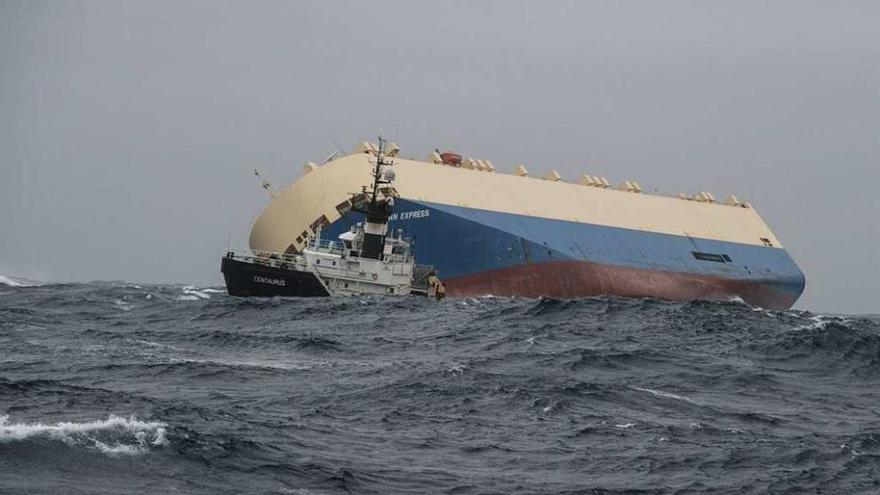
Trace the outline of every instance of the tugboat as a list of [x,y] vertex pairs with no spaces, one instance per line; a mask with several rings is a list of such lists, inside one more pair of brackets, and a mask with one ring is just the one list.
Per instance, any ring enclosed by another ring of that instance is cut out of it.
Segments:
[[300,253],[280,253],[255,251],[245,254],[228,251],[220,262],[228,293],[233,296],[281,296],[310,297],[376,294],[389,295],[428,294],[428,280],[434,272],[433,267],[416,265],[410,240],[399,230],[388,235],[388,223],[397,193],[393,186],[395,175],[392,162],[385,156],[385,140],[380,136],[373,170],[371,187],[364,186],[361,193],[352,196],[352,210],[365,215],[365,221],[353,225],[350,230],[339,235],[337,240],[322,240],[321,225],[317,226],[315,234]]

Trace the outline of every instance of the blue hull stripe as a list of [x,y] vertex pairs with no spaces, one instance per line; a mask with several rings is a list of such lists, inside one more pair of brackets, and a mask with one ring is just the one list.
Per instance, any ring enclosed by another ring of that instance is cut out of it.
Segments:
[[[390,228],[401,229],[414,238],[416,257],[419,263],[436,265],[441,271],[441,276],[449,278],[527,263],[566,260],[578,260],[610,265],[701,275],[725,279],[757,282],[800,295],[804,286],[804,275],[784,249],[705,239],[512,214],[448,205],[398,199],[394,207],[398,217],[390,222]],[[362,215],[350,213],[325,229],[329,238],[334,238],[355,222],[363,221]],[[694,251],[728,256],[729,262],[699,260],[692,255]]]

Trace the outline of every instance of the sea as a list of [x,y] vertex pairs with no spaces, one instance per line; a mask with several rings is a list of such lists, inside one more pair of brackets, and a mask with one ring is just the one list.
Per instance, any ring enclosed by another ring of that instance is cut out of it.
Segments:
[[690,302],[602,297],[571,300],[495,297],[431,300],[425,298],[357,297],[334,299],[233,298],[217,287],[123,283],[41,284],[3,276],[0,291],[0,493],[373,494],[416,493],[484,494],[725,493],[880,493],[880,317],[763,310],[740,302]]

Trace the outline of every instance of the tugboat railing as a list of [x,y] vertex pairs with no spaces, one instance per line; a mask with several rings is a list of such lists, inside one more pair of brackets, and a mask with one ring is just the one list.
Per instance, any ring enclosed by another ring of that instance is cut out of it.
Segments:
[[327,251],[334,254],[341,254],[343,251],[343,246],[341,242],[331,240],[319,239],[314,239],[310,241],[309,246],[310,248],[317,249]]
[[304,258],[298,254],[288,254],[268,251],[254,250],[249,250],[250,255],[246,252],[229,250],[226,255],[227,258],[236,259],[252,263],[275,267],[288,267],[291,265],[299,267],[305,264]]

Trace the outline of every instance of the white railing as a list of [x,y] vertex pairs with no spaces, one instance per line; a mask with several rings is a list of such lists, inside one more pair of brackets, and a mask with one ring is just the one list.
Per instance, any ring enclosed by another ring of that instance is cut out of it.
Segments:
[[342,243],[337,241],[318,239],[313,239],[308,242],[308,247],[322,251],[328,252],[332,254],[343,254],[344,247]]
[[279,268],[295,268],[302,269],[305,265],[305,260],[300,254],[288,254],[275,252],[256,250],[229,250],[226,254],[227,258],[240,260],[252,263]]

